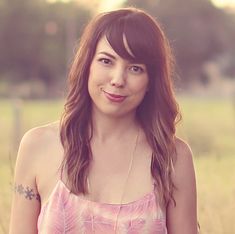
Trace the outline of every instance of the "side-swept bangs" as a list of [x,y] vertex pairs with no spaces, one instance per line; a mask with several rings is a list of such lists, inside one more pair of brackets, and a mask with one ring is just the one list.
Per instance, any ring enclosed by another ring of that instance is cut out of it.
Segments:
[[[130,12],[130,11],[123,9],[123,12],[115,16],[114,14],[110,15],[109,14],[105,15],[102,19],[104,24],[97,25],[98,29],[100,32],[100,36],[98,40],[103,36],[105,36],[111,46],[118,55],[125,59],[135,63],[140,63],[146,65],[148,74],[150,79],[150,85],[156,77],[163,77],[163,67],[165,67],[165,48],[162,48],[163,43],[165,40],[164,35],[160,27],[156,21],[150,16],[143,13],[142,11],[138,10]],[[124,36],[127,43],[128,48],[127,49],[124,40]]]

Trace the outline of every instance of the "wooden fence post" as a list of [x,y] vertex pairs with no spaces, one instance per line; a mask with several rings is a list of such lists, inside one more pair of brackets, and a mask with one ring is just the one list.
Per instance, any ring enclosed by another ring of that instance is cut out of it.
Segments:
[[15,153],[19,145],[21,137],[22,131],[22,100],[20,99],[13,99],[12,105],[13,111],[13,125],[12,136],[13,150]]

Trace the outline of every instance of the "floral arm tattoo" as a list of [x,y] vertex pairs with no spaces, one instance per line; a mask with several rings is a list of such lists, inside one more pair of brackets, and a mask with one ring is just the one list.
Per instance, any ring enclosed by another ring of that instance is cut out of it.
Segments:
[[34,191],[34,190],[27,186],[28,187],[24,187],[22,184],[16,185],[18,184],[15,184],[14,189],[15,193],[19,193],[18,194],[23,196],[28,200],[38,200],[36,201],[40,202],[40,195]]

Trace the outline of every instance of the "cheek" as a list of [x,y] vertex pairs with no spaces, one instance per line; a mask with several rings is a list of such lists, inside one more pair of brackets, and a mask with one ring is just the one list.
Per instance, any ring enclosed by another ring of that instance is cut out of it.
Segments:
[[95,96],[96,95],[97,95],[98,84],[95,82],[98,82],[94,79],[93,78],[92,76],[89,76],[88,83],[88,91],[91,98]]
[[96,80],[95,80],[92,72],[91,71],[88,79],[88,91],[90,96],[92,97],[96,91],[96,88],[94,87],[98,86],[96,84]]
[[95,71],[96,69],[94,64],[92,62],[90,69],[88,80],[88,89],[89,93],[94,92],[94,88],[96,87],[98,83],[98,79],[97,79],[99,76],[98,77]]
[[92,99],[96,99],[97,97],[101,95],[101,87],[105,86],[104,85],[104,82],[102,78],[103,77],[96,73],[90,73],[88,80],[88,90],[89,94]]
[[105,76],[106,78],[105,74],[104,69],[101,69],[100,66],[95,63],[92,63],[90,68],[90,72],[88,80],[88,85],[93,87],[101,85],[105,82]]
[[148,80],[149,79],[146,78],[142,79],[140,82],[133,84],[132,88],[133,86],[133,92],[137,94],[137,95],[140,94],[145,94],[148,89]]
[[102,86],[102,82],[100,80],[96,79],[93,78],[95,77],[90,76],[88,80],[88,91],[91,97],[92,96],[100,94],[100,91],[102,90],[100,90]]

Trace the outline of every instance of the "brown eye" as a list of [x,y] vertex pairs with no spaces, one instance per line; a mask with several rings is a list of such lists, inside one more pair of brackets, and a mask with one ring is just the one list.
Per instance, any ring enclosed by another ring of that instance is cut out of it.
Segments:
[[134,73],[139,74],[145,71],[144,70],[142,67],[135,65],[134,65],[130,67],[130,71]]
[[106,58],[101,58],[99,59],[98,60],[98,61],[106,65],[108,65],[112,63],[112,61],[110,59]]

